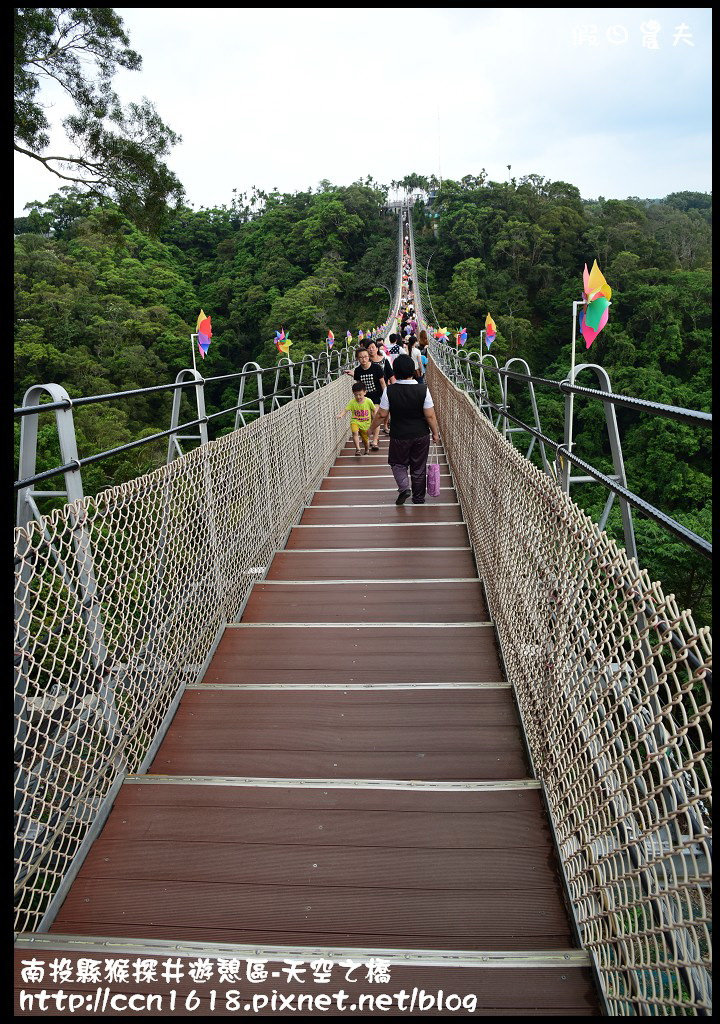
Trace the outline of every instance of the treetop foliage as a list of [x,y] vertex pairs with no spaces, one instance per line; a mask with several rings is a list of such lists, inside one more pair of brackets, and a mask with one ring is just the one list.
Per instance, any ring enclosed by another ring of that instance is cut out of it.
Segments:
[[[125,214],[146,228],[154,228],[164,219],[169,201],[178,202],[185,193],[180,182],[162,160],[180,139],[162,120],[148,99],[123,107],[111,84],[117,69],[139,70],[142,57],[130,48],[121,18],[110,8],[19,8],[15,9],[14,40],[15,151],[39,162],[59,178],[82,187],[86,193],[115,202]],[[71,98],[76,110],[62,121],[67,140],[67,151],[61,154],[46,154],[51,139],[48,109],[39,99],[41,83],[52,80]]]

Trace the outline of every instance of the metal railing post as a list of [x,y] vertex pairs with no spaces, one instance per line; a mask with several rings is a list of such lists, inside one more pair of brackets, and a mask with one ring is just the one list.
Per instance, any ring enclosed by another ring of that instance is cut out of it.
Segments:
[[[64,473],[66,485],[65,491],[37,491],[32,483],[18,492],[17,527],[25,529],[34,518],[45,528],[35,498],[65,496],[69,505],[84,498],[72,409],[72,401],[64,388],[55,384],[33,386],[25,393],[23,407],[37,404],[44,393],[50,395],[53,402],[67,401],[68,409],[53,409],[63,464],[74,462],[78,467]],[[84,525],[86,513],[83,509],[75,515],[74,545],[77,574],[66,574],[69,589],[76,594],[88,634],[93,638],[90,646],[91,656],[96,666],[103,664],[107,653],[104,640],[104,630],[96,597],[97,586],[94,570],[90,539]],[[23,418],[21,425],[19,480],[34,476],[36,467],[39,412],[34,412]],[[62,561],[57,551],[53,548],[56,559]]]
[[[62,464],[75,463],[75,468],[64,471],[65,491],[37,491],[33,483],[18,491],[17,506],[17,527],[25,527],[33,519],[41,519],[36,502],[37,497],[65,497],[68,503],[83,497],[82,475],[79,462],[71,399],[63,386],[51,383],[31,387],[25,394],[22,407],[38,405],[43,395],[49,395],[53,402],[67,402],[67,408],[57,408],[53,410],[59,443]],[[34,476],[36,471],[39,412],[34,412],[22,418],[20,434],[19,481]]]
[[[208,432],[204,393],[204,378],[195,369],[183,369],[176,375],[176,383],[180,384],[186,381],[196,381],[195,389],[197,418],[200,422],[198,435],[180,435],[173,433],[169,436],[166,464],[170,463],[175,458],[184,454],[179,441],[184,440],[199,441],[201,445],[208,444]],[[180,425],[180,408],[183,389],[178,387],[174,392],[173,399],[170,429],[174,430]]]
[[[542,431],[533,382],[528,379],[528,385],[535,426],[538,432]],[[523,367],[522,372],[529,378],[531,374],[529,366],[526,361],[518,357],[513,357],[505,362],[503,369],[508,370],[512,364],[517,363]],[[550,467],[546,455],[544,441],[539,442],[543,466],[546,473],[550,474]],[[531,434],[529,445],[524,457],[529,459],[537,437]],[[510,378],[505,377],[504,400],[505,409],[508,410],[508,386]],[[507,428],[506,433],[524,431],[522,427]]]
[[[614,406],[609,402],[603,401],[607,432],[611,450],[614,472],[610,478],[627,487],[622,450]],[[626,551],[632,557],[637,558],[637,550],[631,508],[623,498],[619,498],[623,527],[623,531]],[[593,370],[598,380],[600,389],[608,394],[612,390],[607,372],[597,364],[581,364],[573,368],[569,382],[574,385],[577,375],[584,370]],[[569,443],[573,412],[571,399],[575,396],[571,393],[565,397],[565,413],[564,444],[567,449]],[[571,484],[594,482],[586,477],[572,477],[571,472],[571,465],[568,460],[565,478],[565,486],[568,494]],[[604,529],[615,495],[611,494],[608,498],[599,523],[600,528]]]
[[241,379],[238,392],[237,407],[234,426],[234,430],[238,430],[241,426],[245,426],[246,422],[244,410],[244,398],[247,378],[253,370],[255,371],[258,393],[257,397],[258,407],[258,416],[263,416],[265,411],[264,404],[264,398],[262,376],[261,368],[258,363],[251,361],[244,364],[241,374]]

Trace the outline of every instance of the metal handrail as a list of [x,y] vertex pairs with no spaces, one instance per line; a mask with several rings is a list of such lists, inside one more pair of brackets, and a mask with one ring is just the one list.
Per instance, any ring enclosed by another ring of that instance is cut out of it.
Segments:
[[[208,378],[201,377],[171,384],[64,400],[15,408],[14,413],[18,418],[32,414],[57,410],[71,410],[81,406],[112,400],[191,387],[203,387],[209,383],[234,379],[244,379],[270,373],[276,374],[276,386],[282,370],[311,363],[313,368],[312,385],[308,390],[314,390],[333,375],[331,354],[322,352],[317,357],[307,353],[300,362],[294,363],[290,360],[282,360],[276,366],[239,371],[235,373]],[[73,460],[15,482],[14,490],[20,490],[40,481],[62,474],[162,439],[176,435],[194,426],[207,423],[222,416],[242,410],[256,404],[256,399],[247,401],[127,443],[98,453]],[[275,407],[280,404],[276,399],[286,397],[292,400],[298,396],[292,378],[290,386],[277,389],[264,396]],[[338,376],[344,372],[350,358],[350,350],[345,346],[336,353],[337,362],[336,371]],[[324,378],[317,371],[322,358],[328,363]]]
[[[486,389],[476,389],[473,384],[468,385],[467,376],[457,371],[449,374],[457,386],[481,399],[483,404],[496,411],[503,420],[510,420],[553,451],[564,460],[582,470],[590,477],[666,530],[706,557],[712,559],[712,544],[680,523],[568,450],[566,446],[553,440],[539,430],[508,411],[506,402],[498,403],[491,401]],[[637,410],[676,419],[690,418],[690,422],[706,425],[712,420],[711,415],[631,398],[613,393],[585,388],[578,388],[565,382],[559,382],[531,376],[482,364],[482,371],[490,370],[502,377],[528,382],[549,384],[566,393],[571,390],[611,404],[620,404]],[[447,362],[451,360],[471,366],[473,361],[468,352],[454,353],[448,346],[434,341],[431,349],[441,369],[448,371]]]
[[[603,401],[634,410],[650,412],[657,415],[694,425],[712,426],[712,413],[668,405],[630,396],[573,385],[566,379],[561,381],[524,374],[502,368],[488,367],[500,376],[540,385],[567,394],[577,394],[582,396],[599,398]],[[461,359],[464,353],[459,353]]]
[[[484,372],[489,370],[500,377],[511,378],[522,382],[540,385],[564,394],[577,394],[582,396],[598,398],[611,404],[642,412],[650,412],[659,416],[699,426],[712,426],[712,413],[679,407],[626,395],[578,386],[570,383],[567,379],[560,381],[510,370],[503,367],[482,364]],[[469,360],[476,349],[456,351],[450,349],[449,354],[463,361]]]
[[485,401],[506,418],[517,424],[547,446],[551,448],[564,459],[586,473],[609,490],[625,500],[643,514],[707,557],[712,559],[712,544],[688,529],[628,489],[623,487],[582,459],[572,453],[562,444],[554,441],[519,418],[508,412],[507,408],[492,402],[486,397]]
[[[277,373],[277,366],[239,371],[227,374],[187,381],[103,394],[73,398],[61,401],[29,406],[14,407],[13,413],[18,418],[37,412],[45,412],[57,409],[69,409],[100,402],[180,389],[195,386],[199,383],[203,386],[207,384],[269,373]],[[323,352],[314,357],[309,353],[303,356],[303,360],[318,360],[327,354]],[[337,355],[350,353],[346,345]]]

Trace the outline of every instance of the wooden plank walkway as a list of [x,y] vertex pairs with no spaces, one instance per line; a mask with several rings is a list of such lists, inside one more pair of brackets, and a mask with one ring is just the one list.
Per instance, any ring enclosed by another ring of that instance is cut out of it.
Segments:
[[539,786],[529,775],[517,713],[500,665],[494,634],[447,464],[442,460],[441,495],[422,506],[395,506],[396,489],[387,462],[387,438],[381,438],[381,452],[356,459],[348,443],[252,594],[239,623],[228,625],[200,683],[187,689],[147,776],[128,778],[44,941],[56,956],[110,954],[119,942],[127,957],[170,948],[175,956],[256,956],[277,964],[288,958],[386,957],[391,963],[391,984],[365,984],[363,991],[393,992],[404,986],[476,996],[474,1015],[597,1015],[599,1006],[587,957],[575,947]]

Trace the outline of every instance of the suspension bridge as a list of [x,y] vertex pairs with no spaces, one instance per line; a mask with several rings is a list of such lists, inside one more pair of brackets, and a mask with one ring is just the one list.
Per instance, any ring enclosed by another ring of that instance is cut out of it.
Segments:
[[[210,441],[201,375],[186,370],[172,386],[175,396],[165,467],[89,498],[82,495],[81,468],[71,426],[75,401],[55,384],[30,390],[23,405],[16,554],[16,1013],[39,1014],[44,992],[62,987],[67,1002],[44,1004],[53,1014],[234,1012],[227,990],[266,997],[265,1013],[284,1012],[325,972],[315,991],[350,994],[341,1009],[375,1016],[385,995],[393,1013],[427,1011],[430,996],[456,1000],[433,1008],[487,1015],[708,1015],[710,1011],[710,635],[636,563],[631,510],[641,510],[705,555],[710,546],[628,489],[614,409],[624,401],[600,374],[598,390],[533,377],[526,365],[505,366],[434,343],[428,369],[442,440],[440,497],[398,508],[386,446],[358,461],[338,415],[350,397],[349,351],[265,370],[252,364],[240,371],[233,432]],[[538,418],[533,387],[550,386],[603,403],[615,471],[600,474],[567,442],[547,437]],[[409,249],[416,316],[426,326],[409,206],[398,207],[398,273],[390,323],[403,300],[402,256]],[[36,474],[34,449],[40,413],[55,415],[63,465]],[[571,484],[587,477],[607,488],[609,503],[596,524],[571,500]],[[535,417],[530,424],[511,412],[508,383],[527,387]],[[636,402],[643,413],[705,422],[705,414]],[[625,547],[603,530],[613,500],[621,504]],[[144,1004],[147,993],[174,988],[178,1004]],[[177,972],[162,988],[138,962]],[[194,400],[197,416],[180,423],[180,392]],[[44,516],[41,499],[61,495],[68,504]],[[64,491],[36,489],[61,472]],[[530,439],[524,455],[511,440],[514,429]],[[251,980],[236,965],[262,962]],[[536,443],[542,467],[527,458]]]

